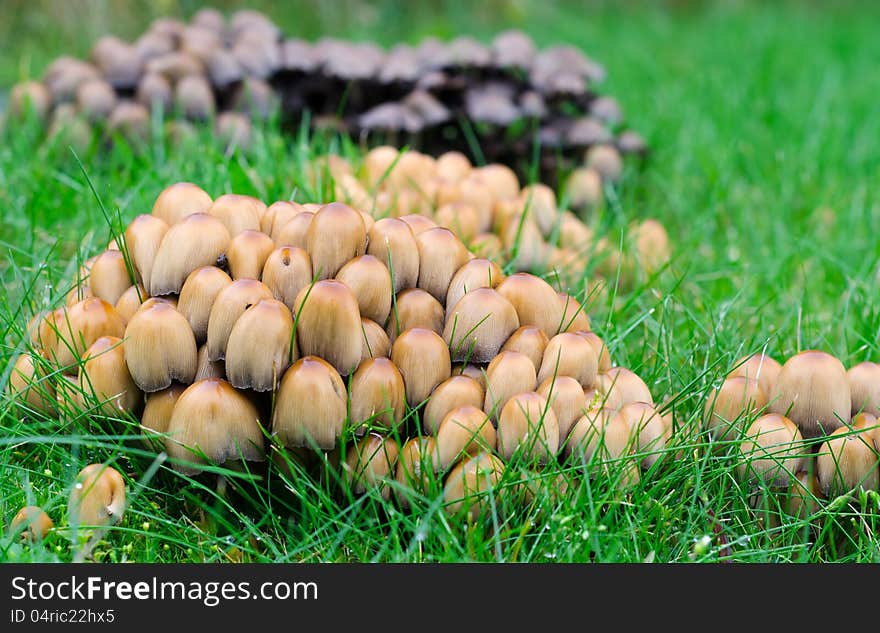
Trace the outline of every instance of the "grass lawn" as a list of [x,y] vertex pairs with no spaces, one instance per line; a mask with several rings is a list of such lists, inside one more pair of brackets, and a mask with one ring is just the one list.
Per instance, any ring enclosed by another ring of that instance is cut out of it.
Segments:
[[[606,65],[610,76],[603,89],[620,99],[631,125],[646,137],[654,152],[642,169],[631,168],[596,224],[613,237],[634,218],[652,216],[666,224],[675,254],[670,268],[648,284],[618,290],[592,308],[593,327],[608,342],[615,362],[641,374],[659,403],[673,397],[677,425],[698,422],[707,393],[743,354],[764,350],[781,361],[802,349],[819,348],[837,355],[845,365],[879,359],[880,209],[876,183],[880,182],[880,120],[876,36],[880,8],[867,2],[821,11],[804,3],[768,6],[737,2],[709,8],[553,7],[546,3],[496,3],[470,20],[466,6],[450,5],[439,18],[427,9],[403,17],[401,2],[382,2],[367,11],[363,20],[311,12],[303,28],[309,36],[324,31],[389,41],[469,30],[482,37],[510,24],[528,30],[539,43],[573,42]],[[59,421],[22,420],[6,398],[0,400],[0,517],[5,524],[27,502],[44,506],[58,525],[65,525],[66,498],[75,474],[87,463],[109,460],[128,480],[130,505],[122,524],[107,532],[92,553],[99,561],[252,561],[689,561],[880,561],[880,495],[859,493],[829,502],[812,522],[750,511],[731,456],[698,446],[644,473],[640,484],[624,496],[614,488],[618,469],[597,478],[576,477],[566,490],[554,490],[558,465],[539,472],[547,492],[530,506],[500,497],[495,515],[468,527],[449,520],[434,499],[410,514],[376,497],[347,495],[326,481],[295,472],[289,482],[231,475],[228,495],[218,496],[209,477],[189,479],[162,465],[131,436],[124,424],[90,419],[82,412],[70,411]],[[7,129],[0,144],[0,279],[0,388],[4,388],[28,318],[59,300],[80,261],[106,247],[111,230],[77,161],[62,148],[41,145],[35,128]],[[296,196],[302,202],[322,195],[303,184],[302,162],[323,147],[284,137],[269,125],[255,153],[227,156],[207,136],[176,149],[158,145],[141,154],[122,147],[82,155],[84,168],[115,223],[149,211],[158,191],[177,180],[193,180],[214,196],[226,192],[249,193],[268,201]],[[90,40],[59,26],[57,39],[26,15],[21,18],[21,40],[0,58],[0,76],[7,85],[29,64],[34,75],[65,46],[84,54]],[[80,550],[58,533],[43,546],[25,547],[0,536],[0,560],[72,560]],[[269,13],[291,33],[296,14]],[[512,483],[525,472],[513,465],[507,477]]]

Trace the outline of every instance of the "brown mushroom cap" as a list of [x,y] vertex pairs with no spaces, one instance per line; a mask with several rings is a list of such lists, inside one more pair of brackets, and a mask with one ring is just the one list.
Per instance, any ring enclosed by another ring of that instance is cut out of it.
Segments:
[[829,354],[819,351],[804,351],[790,358],[783,366],[775,385],[769,408],[771,412],[785,415],[796,424],[805,438],[817,437],[839,428],[851,417],[851,397],[845,369],[840,361]]
[[[609,402],[617,402],[617,408],[632,402],[643,402],[654,404],[653,398],[649,389],[646,384],[635,372],[623,367],[613,367],[604,374],[599,374],[597,378],[598,382],[597,389],[607,395]],[[605,408],[613,408],[606,404]]]
[[486,378],[485,400],[483,408],[496,420],[503,408],[512,396],[519,393],[533,391],[537,385],[537,376],[534,366],[529,358],[522,353],[511,351],[502,352],[490,362],[485,372]]
[[123,253],[118,250],[107,250],[95,258],[89,274],[89,283],[93,296],[100,298],[111,304],[116,304],[120,297],[132,284]]
[[814,472],[802,471],[792,478],[786,501],[786,510],[790,515],[803,520],[816,515],[820,509],[820,501],[823,497],[821,486]]
[[620,414],[628,424],[631,433],[637,440],[636,448],[642,457],[641,463],[644,468],[649,468],[662,458],[665,450],[671,438],[672,428],[672,422],[671,413],[661,416],[658,410],[651,404],[642,402],[635,402],[624,405],[620,410]]
[[387,482],[393,475],[399,451],[399,446],[393,438],[386,438],[376,433],[369,433],[346,449],[343,470],[350,479],[352,489],[355,494],[362,494],[371,489],[377,489],[382,499],[389,499],[391,490]]
[[175,404],[188,385],[175,384],[163,390],[146,394],[145,405],[141,418],[140,426],[142,431],[144,444],[149,448],[157,450],[164,450],[165,436],[167,434]]
[[307,248],[312,260],[313,273],[318,280],[333,278],[347,262],[365,253],[367,244],[366,228],[361,214],[343,203],[335,202],[324,206],[315,214],[310,223],[307,234]]
[[89,297],[75,304],[64,312],[56,321],[58,338],[54,349],[50,353],[50,359],[63,368],[73,366],[89,346],[102,336],[123,337],[126,327],[122,319],[111,304],[96,297]]
[[391,349],[391,342],[385,330],[375,322],[369,319],[362,318],[363,344],[361,356],[361,362],[371,358],[388,357]]
[[201,213],[207,213],[213,202],[212,198],[202,189],[193,183],[185,182],[179,182],[169,186],[160,193],[155,202],[152,209],[152,214],[165,222],[170,227],[192,214]]
[[477,288],[466,293],[447,314],[443,335],[452,352],[452,359],[456,361],[472,361],[478,363],[488,362],[497,356],[503,344],[520,325],[516,311],[508,300],[491,288]]
[[470,406],[478,409],[482,407],[484,400],[484,390],[479,382],[467,376],[459,375],[452,375],[436,387],[428,398],[422,417],[422,428],[431,435],[436,435],[443,420],[450,411],[465,406]]
[[87,349],[83,357],[83,363],[80,367],[78,378],[80,388],[83,396],[88,395],[93,396],[99,413],[109,416],[134,413],[141,403],[142,395],[130,374],[125,361],[124,344],[118,337],[106,336],[98,339]]
[[342,266],[336,274],[336,279],[346,284],[354,294],[357,299],[361,315],[378,323],[385,323],[390,313],[392,301],[392,288],[391,277],[388,269],[378,258],[368,254],[354,258]]
[[225,381],[211,378],[193,383],[180,396],[174,406],[169,424],[166,450],[171,458],[176,459],[175,468],[187,474],[198,473],[208,463],[219,465],[238,460],[261,461],[265,460],[263,435],[259,411],[248,398]]
[[498,418],[498,446],[500,455],[509,461],[518,452],[525,458],[543,463],[552,459],[557,452],[560,444],[558,423],[554,412],[545,398],[534,392],[527,392],[513,395],[503,407]]
[[128,226],[124,234],[124,239],[132,265],[140,283],[147,287],[151,277],[154,261],[162,240],[169,228],[168,224],[156,215],[138,215]]
[[410,288],[402,291],[396,296],[388,320],[386,329],[389,339],[393,342],[401,332],[414,328],[428,329],[442,335],[444,328],[444,309],[442,304],[435,298],[427,292],[418,288]]
[[272,299],[262,299],[250,307],[237,319],[230,332],[226,348],[225,358],[226,372],[230,383],[237,388],[264,392],[273,390],[284,372],[297,355],[297,351],[293,334],[293,319],[289,309],[282,302]]
[[428,397],[435,387],[451,376],[451,362],[447,345],[439,335],[432,331],[420,328],[413,328],[405,331],[393,342],[391,354],[391,360],[399,369],[404,378],[408,403],[412,407],[418,406]]
[[265,264],[269,256],[275,249],[274,243],[269,236],[259,231],[251,230],[244,230],[233,237],[228,246],[226,256],[232,278],[237,280],[245,278],[254,279],[260,279]]
[[446,296],[445,302],[447,313],[447,318],[452,309],[465,294],[479,288],[495,288],[505,277],[499,266],[495,263],[487,259],[474,258],[464,264],[455,274],[452,278]]
[[409,508],[415,492],[416,494],[424,494],[430,489],[432,477],[437,472],[435,438],[428,436],[418,436],[410,439],[405,443],[398,456],[395,478],[398,485],[395,491],[400,505],[404,508]]
[[578,331],[577,333],[590,343],[596,352],[598,357],[598,369],[599,373],[607,373],[612,367],[612,363],[609,351],[603,340],[593,332],[588,332]]
[[720,388],[711,392],[706,402],[704,414],[711,437],[717,441],[726,441],[736,439],[747,422],[755,413],[765,407],[767,403],[766,397],[761,390],[757,381],[743,377],[727,378]]
[[70,493],[68,513],[73,525],[104,526],[121,521],[125,508],[125,483],[120,473],[113,468],[102,464],[91,464],[81,470]]
[[864,362],[851,367],[847,373],[847,381],[850,387],[852,404],[852,415],[862,412],[870,413],[875,416],[880,415],[880,364],[871,362]]
[[803,439],[795,424],[790,420],[779,414],[768,414],[760,417],[747,429],[745,439],[740,447],[740,462],[738,466],[738,474],[744,481],[759,479],[768,485],[776,487],[787,487],[790,481],[804,466],[806,448],[802,447]]
[[300,291],[311,283],[313,278],[311,260],[307,252],[301,248],[285,246],[271,252],[265,263],[261,276],[261,280],[269,289],[276,298],[292,309],[296,298]]
[[13,366],[9,379],[7,389],[11,395],[31,408],[46,415],[54,415],[56,400],[55,390],[51,381],[44,377],[39,363],[29,353],[23,353],[18,357]]
[[250,231],[259,232],[263,215],[266,211],[266,206],[262,201],[250,196],[235,194],[224,194],[216,199],[209,208],[207,213],[221,221],[229,232],[230,236],[234,238],[244,231]]
[[251,279],[240,279],[222,287],[216,295],[210,310],[208,318],[207,336],[208,358],[213,361],[225,359],[229,336],[235,324],[248,308],[262,300],[273,298],[271,291],[261,282]]
[[406,397],[404,380],[396,366],[388,358],[381,357],[368,359],[362,362],[352,376],[350,387],[350,421],[362,434],[365,429],[362,423],[368,423],[372,427],[381,426],[391,432],[403,421],[406,410]]
[[564,445],[572,427],[580,419],[587,407],[587,402],[584,390],[577,380],[568,376],[550,376],[542,382],[536,392],[548,401],[556,416],[559,429],[560,443]]
[[437,227],[416,234],[420,264],[418,283],[418,287],[430,293],[440,302],[445,301],[451,281],[456,272],[469,260],[470,255],[465,246],[452,232],[445,228]]
[[419,272],[419,255],[418,246],[412,230],[406,222],[397,218],[383,218],[375,222],[368,232],[369,241],[366,252],[386,264],[391,274],[394,292],[398,293],[407,288],[413,288],[417,285]]
[[517,273],[506,278],[495,290],[511,302],[516,310],[521,325],[534,325],[543,330],[548,337],[555,336],[563,322],[563,311],[556,292],[550,285],[538,277],[525,273]]
[[878,470],[878,453],[873,445],[872,438],[863,430],[854,430],[843,426],[833,431],[821,446],[817,458],[817,476],[823,493],[829,497],[842,494],[858,488],[875,491],[880,489],[880,470]]
[[527,356],[532,362],[536,371],[540,368],[549,339],[542,329],[537,326],[531,325],[525,325],[516,330],[508,339],[501,348],[500,352],[511,351],[519,352]]
[[356,369],[360,361],[363,349],[363,337],[362,322],[357,299],[347,285],[340,281],[329,279],[323,279],[301,290],[294,303],[295,331],[301,354],[318,356],[328,361],[341,375],[347,375]]
[[198,342],[206,341],[210,313],[219,294],[228,286],[232,284],[232,279],[222,270],[214,266],[205,266],[195,270],[188,275],[181,289],[178,302],[177,309],[188,321]]
[[46,512],[41,508],[37,506],[26,506],[17,512],[10,524],[10,534],[19,534],[21,539],[34,543],[40,542],[46,538],[54,526],[53,522]]
[[594,347],[585,339],[577,334],[563,332],[550,339],[546,347],[537,377],[539,383],[544,381],[554,376],[569,376],[575,378],[586,390],[595,387],[597,383],[598,367],[598,359]]
[[632,452],[637,441],[625,419],[621,414],[607,409],[595,409],[587,412],[573,427],[564,448],[565,456],[585,465],[592,464],[593,468],[598,468],[598,472],[609,473],[613,464],[622,460],[622,470],[619,484],[624,487],[637,483],[640,478],[638,469],[635,463],[627,458]]
[[165,233],[154,259],[149,288],[151,296],[170,294],[178,294],[189,274],[200,267],[215,265],[219,257],[226,252],[230,241],[230,234],[222,222],[210,215],[198,213],[187,216],[174,225]]
[[503,491],[495,490],[504,472],[504,465],[502,461],[490,453],[481,452],[460,461],[447,476],[444,487],[443,496],[447,513],[453,517],[465,512],[469,520],[475,520],[482,514],[492,509],[498,502],[498,495]]
[[186,383],[193,381],[197,368],[197,349],[194,335],[186,319],[168,303],[154,302],[142,306],[129,322],[124,331],[125,344],[124,349],[125,361],[132,378],[139,388],[147,393],[168,388],[174,380]]
[[493,452],[497,443],[497,434],[488,416],[479,408],[472,406],[462,406],[449,411],[440,424],[436,434],[436,462],[438,467],[445,470],[465,455],[472,455],[482,451]]
[[748,378],[757,381],[763,393],[769,396],[773,393],[773,389],[782,367],[778,362],[768,355],[762,354],[755,354],[750,356],[741,358],[736,362],[734,368],[726,377],[731,378],[739,376]]

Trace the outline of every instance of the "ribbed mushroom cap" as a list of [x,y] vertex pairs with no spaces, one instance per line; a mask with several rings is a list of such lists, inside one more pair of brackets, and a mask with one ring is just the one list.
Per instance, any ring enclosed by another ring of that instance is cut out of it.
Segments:
[[537,393],[548,401],[555,414],[559,430],[560,445],[563,445],[573,426],[584,414],[587,407],[587,402],[584,389],[576,379],[568,376],[551,376],[544,380],[537,389]]
[[444,329],[444,309],[442,304],[426,291],[418,288],[410,288],[400,292],[395,299],[387,323],[386,331],[392,343],[399,333],[409,329],[416,328],[428,329],[438,334],[442,334]]
[[117,337],[107,336],[98,339],[87,349],[83,357],[83,363],[80,367],[78,378],[81,395],[93,397],[99,413],[108,416],[134,413],[142,401],[142,394],[133,380],[126,365],[123,341]]
[[625,460],[620,466],[622,470],[619,483],[623,488],[639,482],[640,477],[638,468],[635,462],[625,458],[632,454],[637,442],[626,421],[621,414],[605,409],[595,409],[587,412],[573,427],[564,448],[564,456],[578,464],[592,465],[594,472],[600,472],[607,475],[614,467],[614,463]]
[[196,375],[193,382],[210,378],[214,378],[227,379],[225,362],[222,360],[213,361],[208,358],[207,344],[203,344],[198,348],[197,365]]
[[154,259],[149,288],[152,296],[179,293],[188,275],[197,268],[215,265],[219,257],[226,252],[231,238],[229,232],[222,222],[212,216],[202,213],[189,215],[170,228],[165,234]]
[[436,447],[435,438],[428,436],[417,436],[408,440],[399,452],[395,474],[395,479],[398,485],[395,490],[399,503],[404,509],[409,508],[414,494],[424,495],[430,488],[432,478],[438,470],[436,463]]
[[293,312],[296,325],[296,335],[301,354],[318,356],[328,361],[341,375],[346,375],[353,371],[359,364],[363,349],[363,335],[361,318],[356,298],[348,286],[338,280],[324,279],[302,289],[294,302]]
[[261,282],[250,279],[241,279],[224,286],[217,294],[211,307],[208,319],[207,336],[208,358],[212,360],[224,360],[229,336],[235,323],[248,308],[262,300],[273,298],[271,291]]
[[286,246],[295,247],[305,250],[308,248],[308,232],[315,214],[310,211],[303,211],[296,215],[278,229],[273,239],[278,246]]
[[503,281],[505,277],[499,266],[495,263],[486,259],[475,258],[467,262],[455,273],[450,282],[445,301],[447,313],[447,318],[452,309],[467,293],[480,288],[494,288]]
[[471,378],[477,382],[485,394],[486,382],[486,376],[483,367],[473,364],[457,363],[452,365],[452,376],[465,376]]
[[488,362],[497,356],[503,344],[519,326],[516,310],[502,295],[489,288],[477,288],[466,293],[448,313],[443,335],[450,348],[453,360],[481,363]]
[[519,393],[533,391],[537,385],[537,374],[534,366],[529,358],[521,353],[513,351],[505,351],[496,356],[489,364],[486,370],[486,392],[483,408],[496,420],[503,408],[512,396]]
[[369,319],[362,318],[363,345],[361,356],[361,362],[371,358],[384,357],[388,357],[391,349],[391,342],[385,330],[377,323]]
[[563,332],[551,338],[546,346],[541,365],[537,375],[539,384],[552,376],[569,376],[575,378],[586,389],[594,388],[597,384],[598,368],[598,358],[592,345],[582,337],[576,334]]
[[53,522],[46,512],[37,506],[25,506],[15,514],[10,524],[10,531],[11,535],[19,535],[20,540],[25,540],[33,543],[37,543],[45,539],[54,526]]
[[226,347],[225,362],[228,379],[233,386],[240,389],[252,389],[258,392],[264,392],[273,390],[284,372],[296,356],[297,352],[293,337],[293,319],[290,311],[282,302],[272,299],[263,299],[247,309],[237,320],[231,330]]
[[168,224],[162,219],[156,215],[138,215],[128,226],[124,234],[124,238],[128,253],[139,281],[145,287],[149,286],[155,258],[163,239],[169,228]]
[[368,243],[366,252],[386,264],[391,274],[395,293],[408,288],[414,288],[418,282],[419,266],[419,254],[415,236],[407,223],[397,218],[383,218],[375,222],[368,232]]
[[369,433],[346,449],[343,470],[351,482],[352,491],[356,494],[362,494],[371,489],[377,489],[381,497],[386,500],[390,497],[390,489],[387,484],[388,480],[392,478],[399,451],[399,446],[393,438],[386,438],[376,433]]
[[122,319],[111,304],[96,297],[89,297],[75,304],[57,317],[55,322],[58,338],[54,349],[50,354],[50,359],[63,369],[76,363],[86,349],[102,336],[122,337],[126,327]]
[[177,309],[188,321],[198,342],[206,341],[210,313],[217,297],[223,289],[232,284],[232,279],[222,270],[214,266],[206,266],[197,269],[188,275],[181,289]]
[[767,400],[765,395],[761,390],[757,381],[742,377],[736,377],[725,380],[721,387],[711,392],[705,406],[704,414],[707,426],[713,439],[717,441],[725,441],[736,439],[752,416],[767,405]]
[[362,255],[351,260],[340,268],[336,275],[336,279],[346,284],[356,297],[361,315],[378,323],[384,323],[388,318],[392,302],[392,287],[391,278],[388,268],[377,258],[371,255]]
[[499,490],[495,490],[504,473],[504,465],[502,461],[490,453],[481,452],[476,455],[461,460],[447,476],[444,487],[443,496],[447,513],[453,517],[465,512],[469,520],[475,520],[482,514],[491,510],[498,502]]
[[343,203],[335,202],[323,206],[312,219],[307,234],[307,248],[312,260],[313,274],[320,280],[334,277],[343,265],[352,259],[365,253],[367,242],[366,228],[361,214]]
[[438,225],[449,229],[464,242],[470,242],[481,230],[480,216],[475,208],[463,202],[455,202],[439,206],[435,212],[434,217]]
[[243,393],[237,391],[228,383],[219,379],[207,379],[192,384],[181,394],[174,407],[169,425],[166,449],[170,457],[176,461],[174,465],[177,470],[190,474],[200,472],[206,464],[220,465],[238,460],[265,461],[264,440],[259,413],[256,407]]
[[29,353],[23,353],[16,359],[9,377],[7,389],[10,394],[20,402],[37,411],[47,415],[53,415],[55,411],[56,398],[55,391],[51,381],[44,376],[39,364]]
[[111,304],[116,304],[120,297],[133,283],[128,271],[123,253],[118,250],[107,250],[99,255],[93,262],[89,276],[89,285],[93,295]]
[[462,406],[449,411],[437,428],[435,444],[436,452],[436,464],[440,469],[446,470],[465,455],[473,455],[482,451],[491,452],[495,450],[497,443],[497,435],[494,427],[485,412],[475,406]]
[[518,452],[524,458],[544,463],[554,458],[560,446],[559,427],[555,414],[546,399],[534,392],[526,392],[513,395],[503,407],[498,418],[498,446],[499,454],[508,461]]
[[601,373],[606,373],[612,368],[612,364],[610,354],[608,348],[600,337],[593,332],[578,331],[577,333],[590,343],[596,352],[598,359],[598,371]]
[[274,297],[292,309],[296,298],[300,291],[311,283],[312,279],[311,259],[304,249],[284,246],[271,252],[266,260],[261,276],[262,281],[270,290]]
[[420,262],[418,287],[428,292],[441,302],[445,301],[452,277],[470,259],[470,254],[460,240],[448,229],[437,227],[419,233],[416,237]]
[[851,394],[851,408],[854,415],[861,412],[869,413],[875,416],[880,415],[880,364],[871,362],[864,362],[851,367],[847,373],[847,381],[849,385]]
[[250,196],[235,194],[224,194],[216,199],[211,205],[207,213],[221,221],[226,227],[231,237],[234,238],[244,231],[260,231],[261,220],[266,210],[266,206],[262,201]]
[[805,465],[807,448],[803,446],[803,439],[795,424],[787,418],[778,414],[767,414],[758,418],[746,431],[746,437],[740,447],[739,463],[737,468],[740,478],[746,481],[760,480],[770,486],[783,488],[788,486],[791,480]]
[[541,328],[533,325],[526,325],[519,328],[510,336],[501,348],[501,352],[512,351],[518,352],[527,356],[532,362],[535,367],[536,372],[541,366],[545,350],[549,341],[548,337]]
[[392,344],[391,359],[403,376],[406,387],[407,401],[411,407],[416,407],[428,398],[433,389],[451,376],[451,362],[447,345],[439,335],[432,331],[420,328],[414,328],[404,331]]
[[829,497],[840,495],[858,488],[875,491],[880,489],[880,470],[878,470],[878,453],[872,442],[872,438],[863,430],[854,430],[844,426],[834,430],[820,447],[817,459],[817,476],[823,493]]
[[227,250],[226,256],[230,272],[233,279],[260,279],[265,264],[269,256],[275,249],[275,245],[269,236],[259,231],[246,230],[241,232],[232,239]]
[[342,433],[347,414],[347,395],[345,386],[338,372],[323,359],[313,356],[307,356],[298,360],[285,372],[278,390],[272,420],[272,431],[282,445],[290,447],[310,447],[314,445],[323,450],[329,450],[336,446],[337,441]]
[[470,377],[461,375],[452,375],[436,387],[429,396],[426,406],[422,415],[422,427],[427,434],[436,435],[441,423],[448,413],[454,409],[466,406],[478,409],[483,406],[484,398],[484,390],[480,383]]
[[140,426],[142,433],[142,441],[148,448],[156,450],[164,450],[165,444],[165,436],[168,432],[174,407],[180,397],[186,389],[188,385],[175,384],[163,390],[146,394],[145,405],[141,418]]
[[212,198],[202,189],[196,185],[188,182],[179,182],[169,186],[160,193],[156,200],[152,209],[152,214],[165,222],[168,226],[172,226],[190,215],[198,213],[207,213],[213,202]]
[[563,322],[563,311],[556,292],[551,286],[538,277],[527,273],[517,273],[507,278],[495,289],[512,304],[516,310],[521,325],[534,325],[543,330],[548,337],[555,335],[558,331]]
[[91,464],[80,471],[70,492],[68,514],[73,525],[84,526],[103,526],[121,521],[125,508],[125,483],[120,473],[113,468],[102,464]]
[[845,369],[839,360],[828,354],[818,351],[804,351],[792,357],[783,365],[770,400],[770,411],[787,416],[796,424],[805,438],[819,437],[841,427],[850,418],[852,402]]
[[186,383],[192,382],[197,369],[197,351],[195,337],[186,319],[168,303],[154,302],[149,306],[145,304],[130,320],[124,332],[125,343],[124,347],[125,361],[133,379],[140,389],[146,392],[152,392],[168,388],[174,380]]
[[406,395],[403,377],[395,365],[388,358],[380,357],[366,360],[362,362],[352,376],[350,387],[350,420],[356,431],[362,434],[366,428],[365,422],[372,428],[383,428],[388,431],[392,431],[403,421],[406,410]]
[[726,377],[731,378],[739,376],[748,378],[757,381],[762,391],[768,396],[772,394],[782,366],[770,356],[763,354],[755,354],[750,356],[741,358],[736,362],[734,368]]

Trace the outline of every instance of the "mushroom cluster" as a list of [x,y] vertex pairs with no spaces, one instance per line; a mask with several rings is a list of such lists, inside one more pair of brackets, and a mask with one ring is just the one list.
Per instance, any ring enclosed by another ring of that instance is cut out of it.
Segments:
[[865,361],[847,370],[838,358],[821,351],[809,350],[794,355],[783,364],[762,353],[740,359],[719,388],[712,391],[705,405],[705,420],[711,439],[719,443],[730,442],[738,447],[739,461],[738,472],[745,483],[789,491],[789,508],[797,514],[816,503],[814,497],[835,496],[857,489],[880,490],[880,422],[880,364]]
[[47,414],[74,409],[101,416],[137,419],[146,444],[167,452],[177,469],[196,474],[208,466],[266,460],[267,448],[282,455],[321,454],[347,447],[338,463],[356,491],[379,488],[388,497],[393,487],[403,500],[429,475],[442,478],[448,508],[479,512],[480,500],[513,458],[534,465],[561,458],[607,472],[613,462],[626,465],[622,485],[632,483],[663,454],[672,433],[671,415],[660,415],[648,386],[631,370],[614,366],[602,339],[593,332],[582,304],[535,275],[520,272],[507,275],[495,261],[473,255],[453,232],[420,215],[378,218],[340,202],[316,205],[280,201],[269,205],[249,196],[226,194],[214,199],[193,183],[177,183],[161,191],[150,214],[137,216],[105,251],[87,261],[62,307],[34,318],[29,327],[32,349],[15,361],[9,388],[24,407]]
[[228,20],[217,10],[201,9],[189,23],[169,18],[154,21],[145,33],[130,43],[108,34],[95,42],[87,61],[64,55],[49,65],[42,80],[17,84],[11,92],[10,109],[14,116],[31,105],[55,133],[65,132],[75,139],[88,139],[95,122],[107,131],[138,139],[148,136],[151,110],[177,114],[174,135],[190,130],[189,121],[211,120],[225,140],[247,146],[252,140],[252,122],[279,111],[284,125],[296,132],[306,120],[313,126],[345,132],[375,144],[385,142],[416,147],[434,155],[454,150],[473,155],[475,145],[485,161],[506,163],[523,175],[531,172],[536,135],[540,140],[540,173],[545,181],[555,183],[558,174],[585,163],[612,181],[620,177],[623,154],[644,154],[647,146],[637,133],[623,129],[623,112],[615,98],[597,95],[594,85],[605,78],[605,70],[573,46],[555,46],[539,50],[528,36],[518,31],[502,32],[488,46],[464,36],[445,43],[430,37],[415,46],[400,44],[386,51],[373,44],[325,38],[312,43],[286,36],[267,16],[252,10],[237,11]]

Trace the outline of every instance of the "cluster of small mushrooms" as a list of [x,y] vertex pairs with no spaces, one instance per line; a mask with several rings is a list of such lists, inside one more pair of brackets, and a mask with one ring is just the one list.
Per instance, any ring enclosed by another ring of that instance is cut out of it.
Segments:
[[795,515],[809,516],[815,513],[817,499],[836,496],[857,489],[880,490],[880,386],[880,363],[863,362],[846,369],[839,359],[823,351],[809,350],[794,355],[781,365],[769,355],[759,354],[741,359],[719,387],[711,392],[705,406],[707,429],[713,441],[737,445],[740,457],[738,471],[744,482],[770,490],[787,490],[789,510]]
[[14,116],[30,106],[48,122],[50,131],[84,144],[91,138],[93,126],[137,140],[149,135],[151,111],[179,115],[171,124],[175,136],[191,130],[190,121],[211,120],[224,139],[246,147],[252,140],[252,120],[266,119],[278,111],[285,126],[296,132],[306,120],[315,127],[341,131],[374,144],[385,142],[417,148],[433,155],[454,150],[472,155],[476,144],[484,161],[506,163],[523,176],[532,164],[536,135],[540,140],[542,178],[554,184],[557,174],[585,163],[612,181],[620,176],[623,154],[644,154],[647,146],[637,133],[623,129],[623,113],[616,99],[595,94],[594,85],[605,77],[605,70],[573,46],[554,46],[540,51],[526,34],[516,31],[501,32],[488,46],[464,36],[445,44],[430,38],[415,46],[400,44],[386,52],[374,44],[324,38],[313,43],[287,38],[267,16],[251,10],[236,11],[228,20],[215,9],[201,9],[189,23],[169,18],[158,19],[133,43],[108,35],[95,42],[87,61],[64,55],[49,65],[41,81],[26,81],[13,87],[9,108]]
[[34,317],[29,326],[30,348],[15,361],[8,388],[25,409],[51,416],[74,410],[111,418],[136,419],[148,445],[165,451],[178,470],[194,475],[210,464],[241,465],[243,460],[280,462],[332,452],[356,494],[372,488],[387,498],[393,489],[403,506],[423,490],[428,474],[440,481],[447,510],[478,515],[511,459],[530,467],[560,458],[611,473],[610,464],[620,465],[624,487],[639,479],[639,466],[648,467],[661,457],[673,434],[671,414],[661,414],[646,383],[630,369],[614,366],[602,339],[593,332],[582,303],[535,275],[519,272],[506,275],[494,260],[473,255],[454,232],[421,215],[379,218],[341,202],[318,205],[280,201],[269,205],[249,196],[227,194],[214,198],[193,183],[176,183],[160,193],[150,214],[138,215],[105,251],[84,263],[64,306]]

